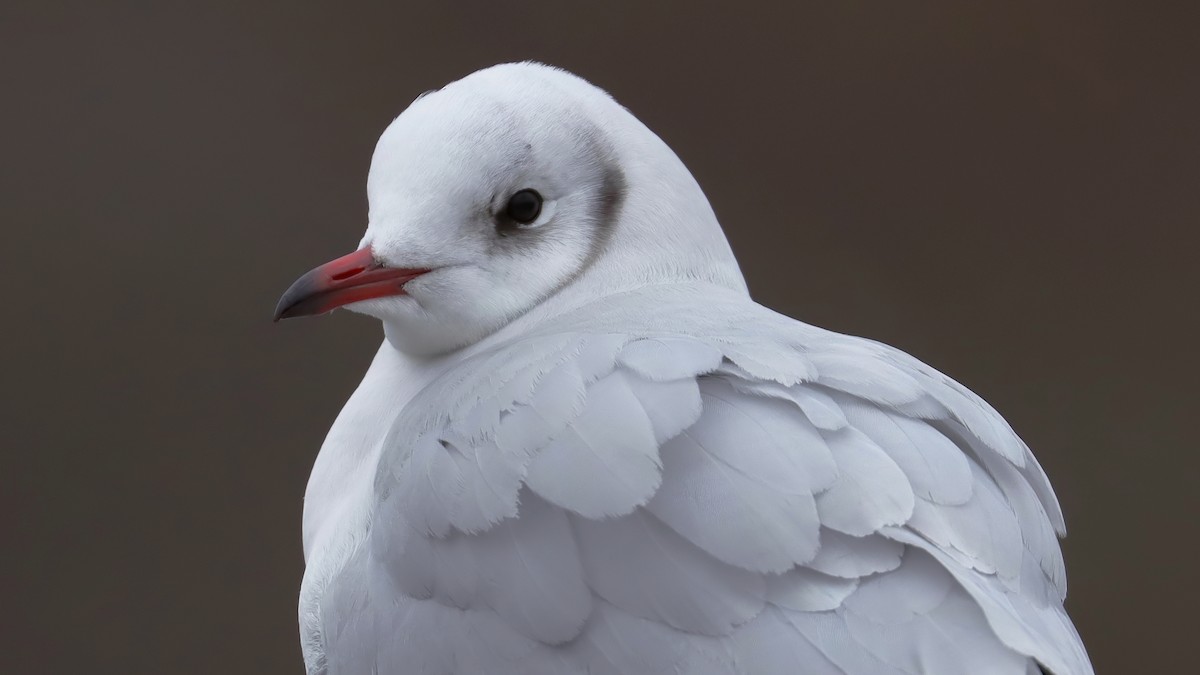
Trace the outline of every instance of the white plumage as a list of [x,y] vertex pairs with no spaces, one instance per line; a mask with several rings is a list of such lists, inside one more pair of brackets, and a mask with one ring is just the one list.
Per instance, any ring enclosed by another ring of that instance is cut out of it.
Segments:
[[[532,63],[485,70],[415,102],[381,139],[370,178],[371,222],[364,242],[383,266],[434,270],[407,282],[404,295],[366,300],[352,307],[383,319],[388,339],[333,428],[314,467],[305,509],[306,572],[299,605],[305,660],[311,675],[542,673],[748,675],[807,673],[878,674],[1090,674],[1088,658],[1062,606],[1066,580],[1056,537],[1064,527],[1052,490],[1029,450],[991,407],[949,378],[893,348],[802,324],[753,303],[702,192],[668,148],[603,93],[569,74]],[[546,199],[540,219],[517,231],[498,231],[486,217],[496,198],[528,186]]]

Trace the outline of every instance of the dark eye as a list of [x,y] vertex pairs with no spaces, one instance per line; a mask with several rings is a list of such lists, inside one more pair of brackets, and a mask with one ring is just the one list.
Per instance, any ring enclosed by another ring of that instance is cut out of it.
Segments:
[[506,207],[505,213],[510,220],[522,225],[526,225],[535,221],[540,213],[543,201],[539,193],[531,189],[522,189],[511,196]]

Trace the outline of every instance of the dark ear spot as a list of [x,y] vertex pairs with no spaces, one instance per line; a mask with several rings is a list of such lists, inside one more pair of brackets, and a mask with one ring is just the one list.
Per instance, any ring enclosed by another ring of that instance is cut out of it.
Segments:
[[593,207],[596,218],[596,223],[587,265],[596,259],[606,247],[616,229],[621,207],[624,201],[627,189],[626,179],[624,173],[616,162],[607,156],[601,167],[601,180],[599,188],[594,198]]
[[623,171],[614,163],[605,163],[599,198],[598,211],[601,228],[611,229],[614,225],[625,196],[627,186]]

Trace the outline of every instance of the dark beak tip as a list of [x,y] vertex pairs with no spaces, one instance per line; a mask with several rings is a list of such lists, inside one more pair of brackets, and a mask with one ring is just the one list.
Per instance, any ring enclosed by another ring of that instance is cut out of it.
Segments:
[[300,277],[289,286],[278,301],[273,314],[273,323],[296,316],[298,309],[305,305],[306,300],[310,300],[317,289],[314,280],[316,276],[316,269]]
[[291,307],[285,298],[281,298],[273,312],[272,319],[272,323],[277,323],[282,319],[289,318],[288,311]]
[[278,323],[281,319],[288,318],[289,314],[288,313],[294,303],[290,301],[289,294],[287,292],[277,303],[272,315],[272,323]]
[[272,322],[277,323],[283,320],[294,318],[298,316],[306,315],[297,311],[300,307],[302,303],[293,301],[289,298],[284,297],[278,304],[273,313]]

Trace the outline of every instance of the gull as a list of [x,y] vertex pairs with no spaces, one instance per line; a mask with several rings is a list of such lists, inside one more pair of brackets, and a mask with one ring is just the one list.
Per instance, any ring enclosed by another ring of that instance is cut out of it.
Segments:
[[381,134],[368,177],[369,224],[357,250],[298,278],[278,304],[276,319],[319,314],[341,306],[380,319],[385,337],[369,369],[328,433],[307,485],[303,517],[304,574],[299,599],[301,646],[309,675],[565,675],[569,674],[822,675],[1086,675],[1094,671],[1064,607],[1063,515],[1045,474],[1028,448],[995,410],[964,386],[894,347],[804,324],[753,302],[717,218],[693,176],[665,143],[602,90],[563,70],[535,63],[495,65],[418,98]]

